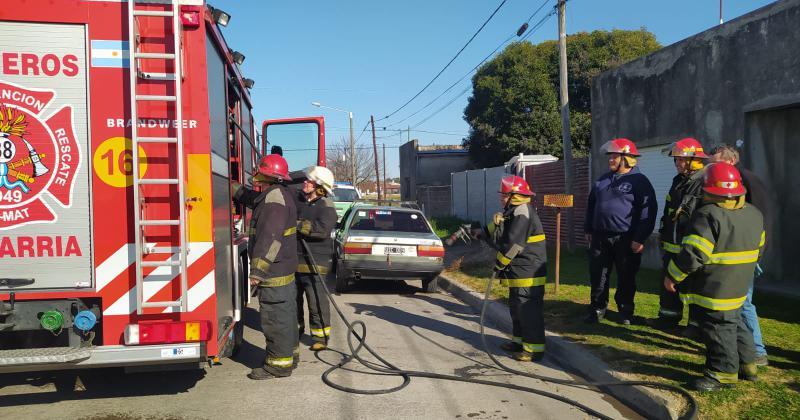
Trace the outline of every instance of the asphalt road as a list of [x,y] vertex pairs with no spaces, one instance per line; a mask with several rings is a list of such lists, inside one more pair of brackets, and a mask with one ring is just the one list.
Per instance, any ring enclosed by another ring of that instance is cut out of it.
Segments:
[[[126,374],[119,368],[60,373],[9,374],[0,376],[0,418],[19,419],[227,419],[273,418],[282,419],[549,419],[585,419],[588,415],[573,407],[538,395],[496,387],[413,377],[409,386],[395,393],[380,395],[354,395],[330,388],[321,381],[323,371],[340,361],[347,347],[341,320],[334,319],[331,350],[315,354],[307,350],[308,336],[303,341],[300,365],[290,378],[264,381],[251,381],[244,375],[263,360],[263,336],[258,328],[258,314],[254,304],[246,313],[245,345],[238,356],[206,370]],[[586,389],[553,385],[532,379],[514,376],[495,368],[481,349],[477,313],[447,294],[422,294],[416,282],[360,284],[354,292],[336,297],[347,315],[366,322],[368,343],[386,359],[403,369],[422,370],[526,386],[574,398],[613,418],[635,417],[634,413],[612,398]],[[352,363],[346,366],[354,370],[337,370],[330,379],[345,386],[367,389],[379,389],[400,385],[401,378],[365,373],[365,367]],[[546,358],[543,364],[522,364],[502,356],[511,366],[558,378],[570,378],[561,368]],[[496,353],[505,336],[490,326],[488,330],[490,344]]]

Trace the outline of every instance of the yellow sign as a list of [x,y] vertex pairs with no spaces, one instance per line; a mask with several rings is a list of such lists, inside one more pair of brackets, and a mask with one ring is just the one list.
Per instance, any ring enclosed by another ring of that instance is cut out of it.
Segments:
[[[114,187],[123,188],[128,187],[133,185],[133,162],[132,143],[131,139],[120,137],[113,137],[106,140],[98,146],[94,153],[93,160],[93,165],[94,171],[101,180],[107,184]],[[141,146],[138,147],[139,161],[139,178],[143,179],[147,169],[146,154]]]

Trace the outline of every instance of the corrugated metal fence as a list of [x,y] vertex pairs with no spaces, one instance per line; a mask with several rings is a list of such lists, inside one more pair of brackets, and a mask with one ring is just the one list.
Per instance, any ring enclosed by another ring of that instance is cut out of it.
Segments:
[[466,221],[478,221],[485,224],[494,213],[502,210],[497,193],[502,177],[506,175],[504,167],[490,168],[451,173],[452,202],[451,211],[452,215]]
[[[526,167],[526,178],[536,194],[535,203],[547,237],[549,242],[554,243],[556,230],[555,224],[556,212],[555,208],[543,207],[543,195],[548,194],[559,194],[564,193],[564,165],[563,161],[548,163]],[[588,246],[584,237],[583,230],[587,201],[590,190],[589,165],[588,158],[578,158],[573,160],[574,172],[574,184],[573,188],[574,202],[573,208],[575,220],[573,236],[576,244],[583,246]],[[562,245],[568,241],[567,231],[567,221],[568,209],[563,209],[561,223],[561,233]]]

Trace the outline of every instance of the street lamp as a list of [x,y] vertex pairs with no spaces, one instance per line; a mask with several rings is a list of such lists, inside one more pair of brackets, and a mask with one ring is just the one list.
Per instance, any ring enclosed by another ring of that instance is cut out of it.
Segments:
[[354,187],[356,186],[356,177],[355,146],[355,141],[353,127],[353,113],[349,111],[342,109],[323,105],[319,102],[314,101],[310,104],[316,107],[329,109],[341,112],[347,113],[349,118],[349,125],[350,139],[349,143],[351,156],[351,181]]

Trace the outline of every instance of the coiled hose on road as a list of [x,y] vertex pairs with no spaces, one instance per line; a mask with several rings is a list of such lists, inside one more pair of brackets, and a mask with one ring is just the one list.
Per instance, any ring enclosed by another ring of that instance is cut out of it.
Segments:
[[[611,418],[575,400],[550,392],[514,384],[421,371],[405,370],[399,368],[382,357],[366,343],[366,326],[363,321],[357,320],[352,322],[345,316],[328,288],[324,278],[317,272],[315,259],[304,239],[300,239],[304,252],[309,259],[313,270],[335,310],[347,327],[347,341],[350,352],[337,364],[322,373],[322,381],[327,385],[338,390],[350,393],[372,395],[392,393],[405,388],[410,382],[412,377],[417,377],[478,384],[506,388],[530,393],[553,399],[578,408],[591,415],[604,420]],[[480,336],[484,350],[492,361],[501,369],[510,373],[551,383],[570,386],[602,387],[617,386],[642,386],[667,390],[680,394],[688,401],[689,409],[680,419],[695,419],[697,412],[697,402],[685,389],[673,385],[649,381],[622,381],[594,382],[556,379],[514,369],[503,364],[492,354],[487,343],[484,330],[485,314],[489,299],[492,281],[496,278],[492,276],[487,283],[480,316]],[[333,382],[329,377],[336,370],[342,368],[355,359],[367,368],[383,374],[403,377],[403,381],[400,385],[391,388],[372,390],[359,389],[345,386]],[[359,354],[363,348],[382,364],[376,363],[363,359]]]

